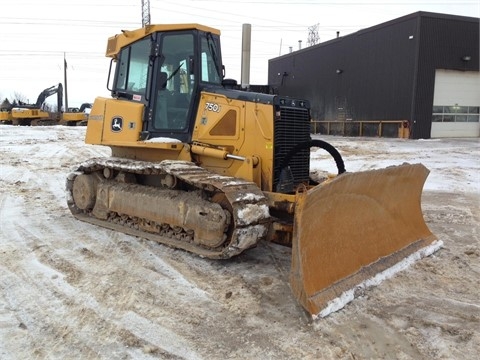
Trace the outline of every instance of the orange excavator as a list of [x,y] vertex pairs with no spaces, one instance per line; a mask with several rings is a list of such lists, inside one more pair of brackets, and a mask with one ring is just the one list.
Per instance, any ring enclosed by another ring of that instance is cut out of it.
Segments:
[[[261,241],[271,241],[292,247],[291,288],[299,303],[314,317],[325,316],[353,298],[355,288],[382,274],[386,275],[400,263],[427,255],[441,246],[424,222],[421,207],[422,188],[429,172],[422,164],[404,164],[383,169],[353,173],[346,171],[342,156],[331,144],[310,137],[310,106],[308,100],[237,90],[233,81],[224,78],[225,69],[222,62],[219,30],[199,24],[175,24],[171,25],[149,25],[133,31],[124,31],[108,39],[106,56],[111,58],[109,90],[112,96],[95,98],[87,125],[85,143],[110,147],[112,156],[88,159],[66,177],[67,203],[73,215],[80,220],[154,241],[212,259],[228,259],[254,247]],[[321,148],[331,155],[339,173],[321,182],[310,178],[310,147]]]

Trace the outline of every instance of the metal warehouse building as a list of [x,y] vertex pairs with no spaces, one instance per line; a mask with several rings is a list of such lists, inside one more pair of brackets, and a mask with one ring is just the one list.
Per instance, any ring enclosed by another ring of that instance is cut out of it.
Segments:
[[352,34],[306,48],[269,60],[269,84],[277,94],[308,99],[311,104],[313,121],[337,121],[345,123],[372,120],[408,120],[410,138],[463,137],[480,137],[479,18],[422,12],[417,12]]

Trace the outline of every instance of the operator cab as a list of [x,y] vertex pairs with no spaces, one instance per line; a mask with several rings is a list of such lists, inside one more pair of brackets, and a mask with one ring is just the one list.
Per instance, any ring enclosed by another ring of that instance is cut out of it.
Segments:
[[187,30],[157,31],[123,48],[118,55],[113,84],[111,91],[114,98],[135,101],[145,104],[141,137],[144,140],[160,137],[174,138],[184,142],[189,142],[191,138],[201,90],[206,87],[222,87],[223,69],[221,58],[219,34],[192,28]]

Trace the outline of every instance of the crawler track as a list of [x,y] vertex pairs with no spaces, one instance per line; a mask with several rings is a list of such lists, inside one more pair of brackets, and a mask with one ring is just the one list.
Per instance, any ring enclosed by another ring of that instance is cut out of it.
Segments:
[[82,163],[76,170],[68,175],[66,185],[68,205],[73,215],[80,220],[132,235],[150,239],[169,246],[186,250],[204,257],[213,258],[230,258],[255,245],[267,234],[269,218],[268,206],[263,192],[253,183],[241,179],[217,175],[190,162],[166,160],[158,163],[116,158],[95,158]]

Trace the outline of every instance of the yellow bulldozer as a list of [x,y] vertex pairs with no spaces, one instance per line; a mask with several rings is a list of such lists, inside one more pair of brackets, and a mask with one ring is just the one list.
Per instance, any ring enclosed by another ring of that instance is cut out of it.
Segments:
[[[137,30],[125,31],[108,39],[106,56],[111,58],[108,87],[112,97],[96,97],[90,113],[86,131],[85,143],[111,147],[111,157],[87,159],[66,177],[67,203],[72,214],[80,220],[154,241],[210,259],[228,259],[256,246],[261,241],[271,241],[292,247],[291,288],[299,303],[314,317],[325,316],[339,308],[337,299],[348,298],[352,289],[410,257],[435,251],[440,245],[425,223],[421,208],[422,189],[429,172],[422,164],[405,164],[372,171],[348,173],[340,153],[329,143],[310,137],[310,108],[308,100],[244,91],[236,88],[234,82],[224,78],[225,69],[222,63],[219,30],[198,24],[148,25]],[[320,147],[330,154],[339,172],[324,181],[316,182],[310,178],[310,147]]]

